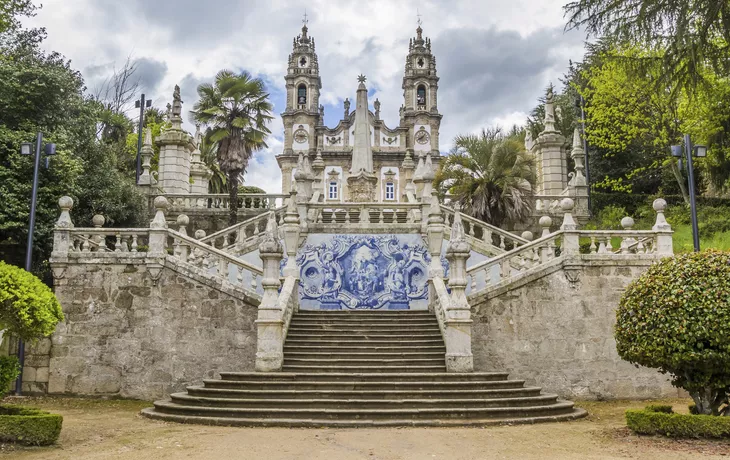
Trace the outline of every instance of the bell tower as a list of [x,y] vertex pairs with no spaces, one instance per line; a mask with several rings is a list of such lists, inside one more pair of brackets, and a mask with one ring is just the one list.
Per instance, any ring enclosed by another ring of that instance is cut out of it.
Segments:
[[442,116],[438,111],[438,84],[439,80],[436,69],[436,59],[432,52],[430,39],[424,38],[420,19],[416,37],[410,40],[409,47],[409,52],[406,58],[405,71],[402,87],[404,92],[404,103],[401,113],[401,125],[409,128],[406,146],[417,158],[428,153],[438,156],[439,148],[439,129]]
[[284,127],[284,149],[279,161],[283,176],[283,189],[286,193],[291,188],[292,172],[296,167],[298,154],[302,153],[306,156],[316,153],[316,127],[323,122],[319,102],[322,85],[320,76],[318,59],[315,49],[315,40],[308,35],[308,21],[305,13],[301,34],[293,40],[293,50],[289,57],[287,73],[285,77],[287,97],[286,102],[286,110],[281,114]]

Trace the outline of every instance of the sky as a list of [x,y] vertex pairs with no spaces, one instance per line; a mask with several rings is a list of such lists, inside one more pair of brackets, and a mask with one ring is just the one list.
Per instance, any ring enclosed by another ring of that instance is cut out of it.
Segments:
[[[171,101],[174,86],[180,84],[185,113],[197,99],[196,87],[211,80],[220,69],[246,70],[265,81],[275,109],[268,149],[255,154],[245,178],[246,184],[260,187],[271,193],[280,193],[281,176],[274,156],[282,152],[283,126],[279,115],[285,108],[284,78],[293,38],[300,34],[305,10],[308,18],[309,35],[315,37],[323,86],[321,102],[325,107],[325,124],[334,126],[342,115],[344,98],[355,99],[358,74],[367,75],[371,106],[378,97],[385,124],[392,128],[398,125],[398,110],[404,101],[401,86],[409,39],[415,36],[419,13],[425,36],[431,38],[439,76],[439,109],[443,116],[440,139],[442,151],[447,152],[455,135],[480,131],[483,127],[521,125],[551,82],[557,85],[571,60],[582,60],[585,38],[579,31],[564,32],[563,0],[326,0],[44,0],[42,10],[26,24],[47,27],[48,37],[44,47],[64,54],[83,75],[91,93],[130,57],[137,65],[142,90],[155,106],[163,109]],[[186,129],[194,130],[186,115]]]

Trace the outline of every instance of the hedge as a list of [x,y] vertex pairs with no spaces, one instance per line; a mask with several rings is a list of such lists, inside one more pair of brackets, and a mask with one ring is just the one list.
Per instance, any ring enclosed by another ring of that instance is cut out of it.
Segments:
[[38,409],[19,406],[4,405],[0,407],[0,442],[14,442],[27,445],[49,445],[55,443],[59,436],[61,431],[63,419],[61,415],[49,413]]
[[713,438],[730,437],[730,417],[668,413],[665,406],[649,406],[643,410],[627,410],[625,414],[628,428],[639,434],[650,435],[662,434],[671,437],[694,438]]

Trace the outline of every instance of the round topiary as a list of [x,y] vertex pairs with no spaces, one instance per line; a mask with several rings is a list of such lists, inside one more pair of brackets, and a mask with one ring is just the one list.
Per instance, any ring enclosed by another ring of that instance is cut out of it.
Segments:
[[56,297],[49,287],[34,275],[20,268],[0,262],[0,330],[5,330],[26,341],[30,341],[47,336],[53,333],[58,322],[64,319],[61,307]]
[[674,385],[688,391],[694,400],[699,414],[712,415],[730,415],[728,396],[730,392],[730,252],[710,251],[686,254],[663,260],[652,266],[641,276],[629,285],[621,300],[617,313],[615,332],[618,353],[624,359],[635,364],[655,368],[672,376]]

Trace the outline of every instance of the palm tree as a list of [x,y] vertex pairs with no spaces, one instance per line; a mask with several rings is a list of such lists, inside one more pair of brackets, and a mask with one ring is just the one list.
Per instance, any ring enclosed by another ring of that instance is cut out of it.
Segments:
[[273,119],[271,115],[273,107],[266,92],[264,82],[258,78],[252,78],[248,72],[235,73],[229,70],[222,70],[217,74],[213,84],[205,83],[198,86],[197,91],[200,98],[195,104],[191,113],[193,120],[206,126],[205,136],[208,141],[217,145],[217,159],[220,169],[228,178],[230,202],[229,226],[237,223],[238,200],[238,187],[231,184],[238,184],[254,152],[267,147],[266,139],[270,131],[266,125]]
[[482,129],[481,134],[458,135],[455,139],[451,154],[444,159],[434,181],[434,186],[442,193],[450,193],[467,214],[499,227],[505,224],[512,225],[526,220],[530,217],[532,208],[531,199],[535,184],[534,160],[525,150],[520,136],[505,136],[500,129]]

